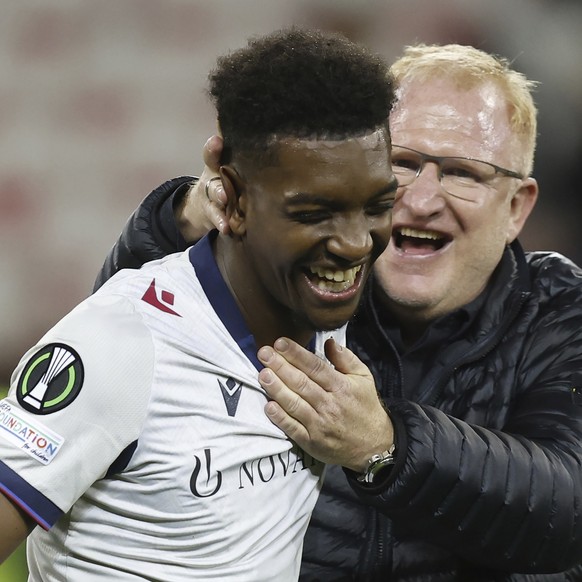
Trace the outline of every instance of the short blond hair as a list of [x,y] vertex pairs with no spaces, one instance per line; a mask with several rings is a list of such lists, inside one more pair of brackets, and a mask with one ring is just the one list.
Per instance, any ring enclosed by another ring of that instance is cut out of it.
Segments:
[[413,80],[424,81],[436,78],[448,78],[454,80],[460,88],[470,88],[489,82],[495,83],[505,94],[510,110],[510,118],[511,126],[524,145],[524,173],[528,175],[532,172],[537,136],[537,110],[532,93],[538,83],[529,79],[523,74],[511,68],[511,63],[506,59],[469,46],[455,44],[441,45],[431,45],[419,44],[406,47],[402,56],[395,61],[390,69],[398,84]]

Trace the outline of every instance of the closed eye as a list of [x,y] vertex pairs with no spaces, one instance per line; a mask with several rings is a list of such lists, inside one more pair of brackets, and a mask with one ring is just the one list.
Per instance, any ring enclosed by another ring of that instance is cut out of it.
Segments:
[[291,219],[299,223],[304,224],[316,224],[324,221],[330,218],[332,216],[329,212],[321,210],[315,210],[311,211],[295,211],[288,214]]
[[419,168],[420,164],[419,162],[415,160],[402,158],[403,159],[392,159],[391,163],[393,168],[398,168],[412,171],[417,172]]
[[444,176],[448,176],[462,180],[470,181],[480,183],[483,181],[482,177],[477,173],[467,168],[450,166],[442,168],[442,173]]
[[391,211],[394,205],[394,200],[384,201],[385,202],[375,204],[366,208],[366,213],[372,216],[376,216],[384,214]]

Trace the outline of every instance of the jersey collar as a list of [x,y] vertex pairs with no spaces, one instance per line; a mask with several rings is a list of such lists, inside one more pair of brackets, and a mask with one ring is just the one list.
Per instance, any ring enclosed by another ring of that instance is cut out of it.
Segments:
[[189,259],[196,272],[197,277],[206,295],[214,310],[240,348],[257,369],[261,370],[263,366],[256,356],[257,348],[255,338],[249,330],[243,317],[218,268],[212,249],[212,244],[218,234],[215,229],[197,242],[189,251]]

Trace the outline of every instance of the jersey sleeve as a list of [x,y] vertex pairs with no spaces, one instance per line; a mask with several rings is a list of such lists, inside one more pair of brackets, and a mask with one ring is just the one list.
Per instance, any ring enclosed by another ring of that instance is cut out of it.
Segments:
[[154,346],[150,332],[128,298],[96,295],[83,302],[43,337],[37,345],[26,353],[14,372],[8,396],[0,402],[0,490],[46,529],[55,523],[95,481],[103,478],[114,461],[131,445],[137,441],[146,414],[151,391],[154,363]]

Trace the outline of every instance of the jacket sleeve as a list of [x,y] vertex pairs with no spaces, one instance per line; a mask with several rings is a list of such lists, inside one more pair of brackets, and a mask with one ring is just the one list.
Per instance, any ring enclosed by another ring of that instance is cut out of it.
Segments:
[[190,176],[184,176],[167,181],[149,194],[128,219],[118,239],[109,252],[95,282],[93,291],[97,290],[101,285],[118,271],[125,268],[138,268],[149,261],[161,258],[169,254],[186,249],[188,245],[179,232],[174,219],[173,208],[183,197],[197,178]]
[[358,484],[353,474],[348,473],[350,483],[356,492],[416,537],[443,547],[469,563],[500,571],[530,573],[562,572],[582,563],[582,311],[579,290],[562,299],[558,312],[542,314],[521,347],[525,355],[519,366],[516,385],[512,388],[510,412],[503,426],[495,430],[460,420],[436,408],[398,399],[387,403],[394,421],[397,446],[400,452],[391,473],[374,489]]

